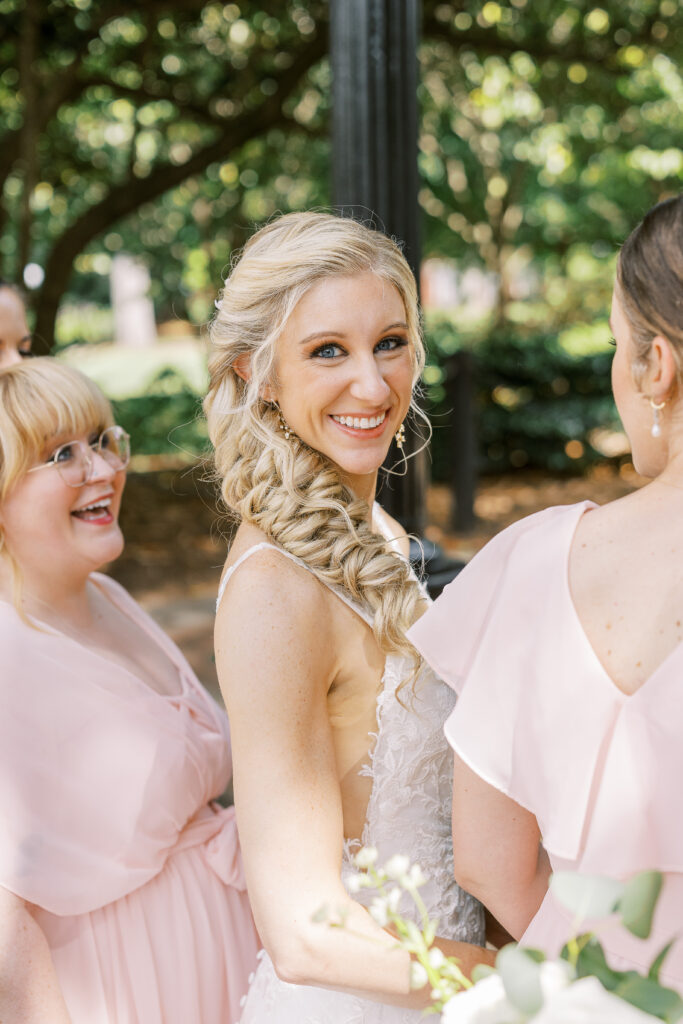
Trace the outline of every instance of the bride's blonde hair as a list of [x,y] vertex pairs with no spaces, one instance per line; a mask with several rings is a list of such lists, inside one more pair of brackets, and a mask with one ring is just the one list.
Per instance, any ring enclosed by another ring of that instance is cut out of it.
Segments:
[[[406,562],[388,549],[386,539],[373,531],[368,522],[368,506],[343,483],[337,465],[291,433],[289,440],[281,432],[278,407],[262,398],[266,386],[275,384],[276,340],[298,302],[311,287],[325,278],[370,272],[397,288],[404,304],[416,383],[425,362],[414,277],[401,251],[391,239],[350,219],[313,212],[284,215],[262,228],[249,240],[224,285],[210,329],[209,390],[204,403],[223,499],[240,520],[254,524],[275,543],[307,564],[322,581],[342,591],[372,614],[375,638],[386,653],[405,654],[417,662],[416,651],[403,635],[416,617],[421,594]],[[235,370],[249,360],[250,379],[246,382]]]

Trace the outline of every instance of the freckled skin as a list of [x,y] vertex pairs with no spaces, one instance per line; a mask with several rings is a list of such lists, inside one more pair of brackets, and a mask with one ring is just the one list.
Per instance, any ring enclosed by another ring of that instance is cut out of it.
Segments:
[[[576,609],[589,641],[610,679],[626,693],[633,693],[661,667],[681,641],[680,628],[683,605],[683,574],[677,571],[675,554],[683,547],[683,409],[680,401],[670,396],[676,388],[665,346],[653,345],[650,368],[638,386],[632,374],[634,350],[628,323],[616,297],[613,302],[611,323],[617,346],[612,369],[613,388],[619,412],[630,440],[637,470],[654,478],[650,484],[620,500],[584,514],[577,529],[570,557],[570,584]],[[652,415],[647,396],[656,392],[658,402],[666,396],[666,411],[661,438],[651,436]],[[619,607],[617,619],[610,610]]]

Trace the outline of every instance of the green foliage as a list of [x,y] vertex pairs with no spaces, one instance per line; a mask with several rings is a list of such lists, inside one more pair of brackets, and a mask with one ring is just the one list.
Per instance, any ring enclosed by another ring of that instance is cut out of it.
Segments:
[[[623,883],[604,877],[562,872],[553,874],[550,884],[555,897],[580,920],[589,917],[605,917],[614,912],[618,913],[624,926],[636,936],[643,939],[649,937],[653,916],[663,883],[662,873],[655,871],[643,871]],[[595,975],[604,987],[631,1004],[666,1022],[675,1022],[683,1017],[683,1001],[678,993],[659,984],[658,979],[660,969],[671,944],[667,945],[653,962],[645,978],[633,970],[625,971],[615,970],[608,965],[601,945],[595,935],[585,934],[572,939],[564,948],[561,956],[575,966],[578,978]]]
[[595,917],[606,917],[618,908],[625,890],[624,884],[616,880],[603,877],[571,872],[555,872],[552,877],[551,886],[554,895],[562,905],[569,909],[577,920],[583,920]]
[[454,400],[455,353],[466,347],[472,354],[479,469],[483,472],[496,472],[519,467],[539,467],[555,472],[577,472],[606,457],[595,445],[601,429],[619,426],[610,386],[611,350],[600,349],[581,355],[571,354],[556,335],[544,332],[521,334],[518,329],[502,327],[476,343],[455,337],[452,324],[444,320],[432,323],[427,332],[429,361],[425,376],[428,386],[428,409],[434,429],[432,444],[433,475],[436,480],[447,481],[452,470],[453,439],[451,430],[445,426],[452,418]]
[[168,368],[156,377],[145,394],[113,401],[116,419],[131,436],[133,455],[176,454],[196,458],[205,453],[208,443],[206,423],[202,416],[200,400],[181,375]]
[[[112,255],[124,249],[149,261],[157,314],[205,321],[225,267],[255,225],[277,212],[329,204],[329,124],[331,74],[326,54],[329,5],[319,0],[226,3],[152,0],[143,5],[112,5],[109,0],[47,1],[42,4],[3,0],[0,45],[0,188],[0,273],[16,279],[29,258],[48,270],[36,304],[39,326],[49,340],[59,298],[108,302],[107,275]],[[521,304],[528,293],[542,300],[536,312],[544,323],[568,323],[604,309],[612,273],[607,258],[650,204],[683,186],[683,75],[683,21],[677,0],[611,0],[594,9],[566,0],[423,1],[420,158],[426,253],[486,268],[501,284],[494,321],[528,322],[533,310]]]
[[496,958],[496,968],[502,979],[508,999],[525,1014],[532,1015],[538,1012],[543,1004],[539,959],[534,955],[535,951],[528,951],[514,944],[502,948]]
[[640,873],[627,883],[619,905],[623,923],[635,936],[644,939],[648,938],[651,930],[653,914],[662,885],[662,878],[661,873],[654,871]]
[[[420,198],[426,216],[425,255],[448,255],[460,262],[485,267],[499,279],[499,301],[494,320],[513,317],[519,299],[532,289],[542,293],[548,319],[555,323],[589,318],[604,306],[612,274],[605,257],[613,253],[645,211],[659,199],[683,189],[683,72],[683,18],[676,0],[632,0],[624,3],[608,2],[594,8],[564,0],[492,2],[425,0],[420,164],[424,183]],[[578,254],[593,260],[593,270],[577,279],[570,269]]]
[[123,249],[149,257],[155,283],[154,296],[160,316],[176,313],[204,320],[220,278],[234,247],[242,243],[253,225],[277,210],[313,205],[327,192],[314,138],[306,154],[305,169],[299,168],[304,139],[316,135],[325,116],[329,84],[325,37],[326,5],[317,0],[266,6],[256,2],[226,3],[153,0],[144,5],[113,5],[107,0],[81,0],[73,5],[54,0],[42,4],[3,0],[0,42],[0,182],[5,206],[0,221],[0,274],[17,280],[29,259],[47,271],[36,302],[38,331],[50,340],[57,303],[70,284],[72,295],[107,302],[107,273],[112,254]]

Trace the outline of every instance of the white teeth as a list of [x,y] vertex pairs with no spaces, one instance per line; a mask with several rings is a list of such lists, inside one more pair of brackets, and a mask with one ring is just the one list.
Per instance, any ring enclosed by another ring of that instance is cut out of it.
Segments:
[[372,417],[333,416],[332,418],[341,424],[356,429],[372,429],[380,425],[384,420],[386,416],[386,411],[378,416]]
[[111,503],[111,499],[107,498],[99,502],[91,504],[82,508],[81,508],[76,511],[90,511],[95,510],[101,508],[105,508],[109,507]]

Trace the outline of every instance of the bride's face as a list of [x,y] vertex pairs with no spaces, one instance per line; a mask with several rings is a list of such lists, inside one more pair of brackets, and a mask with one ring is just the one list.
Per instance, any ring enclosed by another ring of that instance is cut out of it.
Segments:
[[369,271],[357,275],[325,278],[310,289],[298,303],[277,342],[276,383],[272,392],[288,425],[305,443],[333,460],[357,493],[363,493],[362,480],[373,482],[395,434],[408,412],[412,391],[414,356],[403,301],[395,286]]

